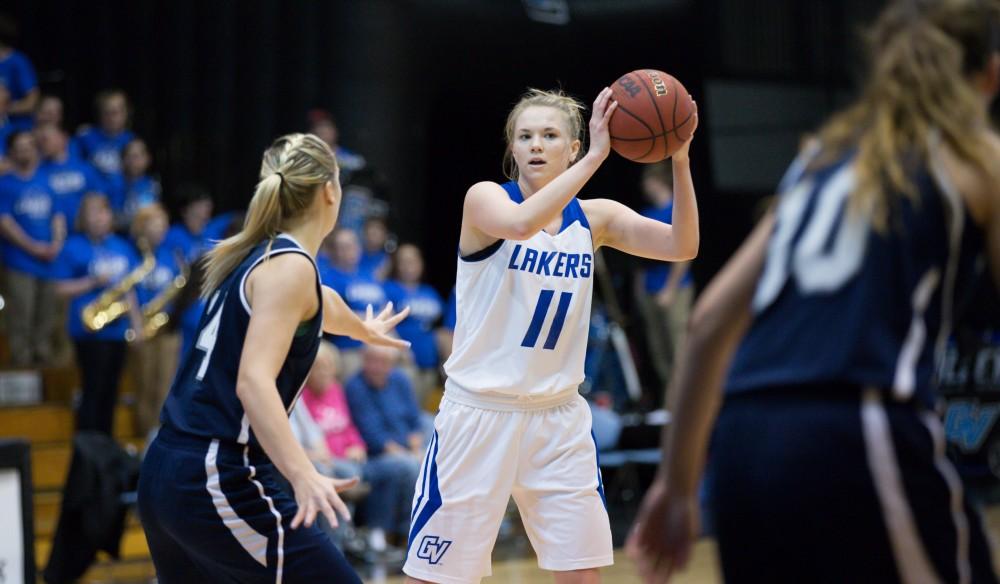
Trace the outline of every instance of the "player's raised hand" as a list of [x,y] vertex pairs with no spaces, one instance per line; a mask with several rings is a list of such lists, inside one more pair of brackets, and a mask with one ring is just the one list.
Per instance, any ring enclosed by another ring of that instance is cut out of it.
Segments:
[[598,157],[602,160],[606,159],[610,151],[610,135],[608,127],[609,121],[619,102],[612,100],[612,92],[610,88],[605,87],[598,95],[594,102],[589,126],[590,136],[590,145],[588,153]]
[[410,347],[410,342],[389,335],[396,325],[409,315],[410,310],[408,306],[398,313],[393,314],[393,302],[388,302],[385,307],[377,316],[373,316],[373,309],[371,305],[367,305],[366,317],[363,322],[366,334],[362,341],[368,344],[386,346],[401,349],[406,349]]
[[626,545],[627,554],[636,564],[644,584],[665,584],[675,572],[683,570],[689,562],[694,540],[700,529],[700,521],[697,497],[685,497],[671,496],[665,480],[655,479],[644,499]]
[[674,161],[680,161],[685,162],[689,160],[689,149],[697,128],[699,119],[697,111],[697,103],[692,99],[695,110],[693,114],[693,126],[689,136],[672,156],[671,156]]
[[311,472],[292,484],[298,510],[291,523],[291,528],[295,529],[302,525],[309,527],[314,523],[318,514],[322,513],[333,528],[339,525],[337,514],[349,521],[351,517],[348,509],[337,493],[354,487],[360,481],[357,477],[346,479],[336,479],[325,477],[316,472]]

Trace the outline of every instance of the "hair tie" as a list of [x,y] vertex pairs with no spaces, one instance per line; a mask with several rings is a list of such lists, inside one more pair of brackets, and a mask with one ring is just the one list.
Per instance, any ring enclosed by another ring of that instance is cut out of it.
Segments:
[[282,181],[280,182],[284,182],[284,178],[283,174],[279,171],[276,171],[275,174],[280,177],[278,178]]

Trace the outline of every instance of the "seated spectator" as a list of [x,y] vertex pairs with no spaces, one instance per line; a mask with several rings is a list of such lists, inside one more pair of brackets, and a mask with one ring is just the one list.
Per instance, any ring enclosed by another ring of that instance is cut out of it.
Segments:
[[[112,435],[113,418],[126,351],[126,331],[130,326],[137,331],[142,325],[135,309],[99,328],[84,322],[83,309],[104,292],[118,283],[138,266],[139,260],[134,248],[128,241],[112,233],[112,213],[106,197],[100,194],[88,194],[83,200],[79,214],[80,232],[69,237],[56,265],[57,291],[61,296],[71,299],[68,327],[70,336],[74,342],[82,386],[82,398],[77,411],[77,430],[93,430]],[[132,307],[138,306],[135,290],[131,290],[123,295]]]
[[[363,316],[369,305],[377,312],[383,308],[386,302],[385,292],[381,284],[372,277],[360,270],[361,247],[357,236],[352,230],[337,229],[327,237],[333,242],[331,264],[318,265],[321,269],[320,275],[323,282],[338,292],[351,309]],[[359,369],[361,361],[360,349],[362,345],[359,341],[341,336],[333,336],[332,341],[342,353],[344,377],[350,377]]]
[[88,163],[71,155],[69,148],[69,136],[57,125],[47,124],[38,126],[35,131],[43,162],[39,170],[46,178],[49,187],[56,196],[58,206],[64,213],[67,225],[71,231],[75,229],[77,213],[84,194],[88,192],[104,192],[105,185],[98,172]]
[[424,404],[425,399],[432,390],[439,386],[439,355],[434,334],[434,326],[441,318],[444,308],[443,300],[435,289],[422,281],[424,266],[423,258],[419,248],[411,244],[402,244],[394,255],[391,279],[385,286],[387,298],[399,309],[407,306],[411,309],[409,316],[397,325],[396,330],[400,337],[412,343],[410,348],[417,371],[414,380],[414,388],[418,404]]
[[390,264],[390,252],[394,250],[396,243],[394,239],[390,239],[390,234],[384,219],[378,216],[367,218],[364,224],[363,235],[363,246],[359,269],[369,274],[378,281],[383,282],[389,276]]
[[9,89],[11,102],[7,113],[14,130],[31,130],[33,123],[33,113],[40,95],[35,70],[29,58],[13,47],[17,39],[17,28],[14,22],[4,15],[0,15],[0,84]]
[[64,114],[64,107],[62,99],[54,95],[43,95],[39,101],[35,111],[35,127],[39,128],[47,126],[55,126],[59,128],[63,128]]
[[9,136],[8,143],[12,171],[0,178],[0,231],[8,243],[4,248],[4,263],[7,267],[7,284],[5,293],[8,334],[12,366],[19,367],[48,364],[51,358],[51,341],[58,323],[55,318],[55,291],[51,282],[53,261],[60,254],[66,234],[65,219],[45,178],[39,171],[39,157],[35,138],[30,132],[18,131]]
[[122,90],[113,89],[100,92],[96,98],[96,104],[99,122],[97,126],[82,127],[75,140],[80,156],[93,165],[101,172],[104,179],[110,181],[118,180],[122,172],[122,154],[126,145],[134,139],[132,132],[127,128],[129,116],[129,106],[126,94]]
[[[416,403],[409,380],[395,365],[399,355],[395,349],[365,345],[363,349],[362,370],[346,383],[346,393],[351,415],[367,447],[368,463],[390,466],[395,476],[404,475],[403,484],[408,485],[405,493],[399,496],[403,499],[412,501],[414,487],[416,483],[425,446],[425,439],[421,412]],[[410,508],[408,503],[395,510],[391,522],[397,534],[405,539],[408,529]]]
[[301,399],[311,418],[322,433],[324,441],[307,449],[312,460],[323,473],[336,478],[347,478],[358,476],[370,486],[370,493],[363,504],[369,532],[368,542],[371,549],[377,552],[387,551],[386,534],[396,532],[399,525],[399,519],[410,512],[414,485],[409,462],[397,457],[379,457],[368,460],[365,444],[353,421],[343,389],[337,381],[337,351],[331,344],[324,342],[318,354]]
[[[158,426],[160,410],[170,388],[179,361],[180,337],[175,327],[161,326],[149,337],[136,330],[141,342],[133,345],[137,377],[135,394],[138,431],[144,436]],[[145,249],[155,257],[155,266],[136,286],[136,294],[140,312],[145,310],[153,302],[165,294],[176,294],[175,279],[185,270],[179,258],[171,253],[162,243],[169,224],[166,212],[160,204],[154,202],[138,210],[132,222],[130,232],[132,241],[141,255]],[[167,315],[172,307],[170,302],[160,308],[160,312]]]
[[122,174],[114,176],[109,185],[109,198],[116,216],[116,225],[122,228],[130,225],[137,211],[160,200],[160,182],[149,175],[151,157],[146,142],[140,138],[136,138],[127,144],[123,152]]

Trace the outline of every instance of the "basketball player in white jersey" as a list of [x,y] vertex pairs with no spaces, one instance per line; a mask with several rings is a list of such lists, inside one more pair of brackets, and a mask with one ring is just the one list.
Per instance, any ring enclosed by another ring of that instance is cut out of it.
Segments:
[[558,584],[599,582],[598,567],[613,564],[612,540],[592,433],[590,411],[577,389],[584,378],[583,367],[589,326],[595,250],[604,245],[640,256],[669,262],[695,258],[699,242],[697,209],[686,142],[673,157],[676,198],[673,226],[642,217],[616,201],[597,199],[578,201],[575,197],[610,153],[608,122],[617,105],[607,88],[595,100],[590,125],[590,150],[582,154],[582,104],[560,93],[530,90],[509,113],[506,127],[508,183],[479,182],[471,187],[465,197],[457,273],[457,316],[453,353],[444,367],[448,376],[445,394],[416,489],[405,572],[412,581],[455,584],[476,583],[491,573],[490,555],[510,496],[514,497],[541,568],[553,571]]

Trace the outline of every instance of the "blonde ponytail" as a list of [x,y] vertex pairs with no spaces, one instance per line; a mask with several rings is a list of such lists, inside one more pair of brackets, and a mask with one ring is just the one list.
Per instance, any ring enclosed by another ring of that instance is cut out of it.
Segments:
[[288,221],[298,218],[308,209],[316,195],[317,189],[329,181],[336,180],[337,166],[335,156],[325,142],[311,134],[291,134],[278,138],[264,154],[258,183],[248,208],[243,228],[239,233],[220,242],[205,255],[205,275],[201,292],[207,298],[260,242],[272,239],[280,233]]

